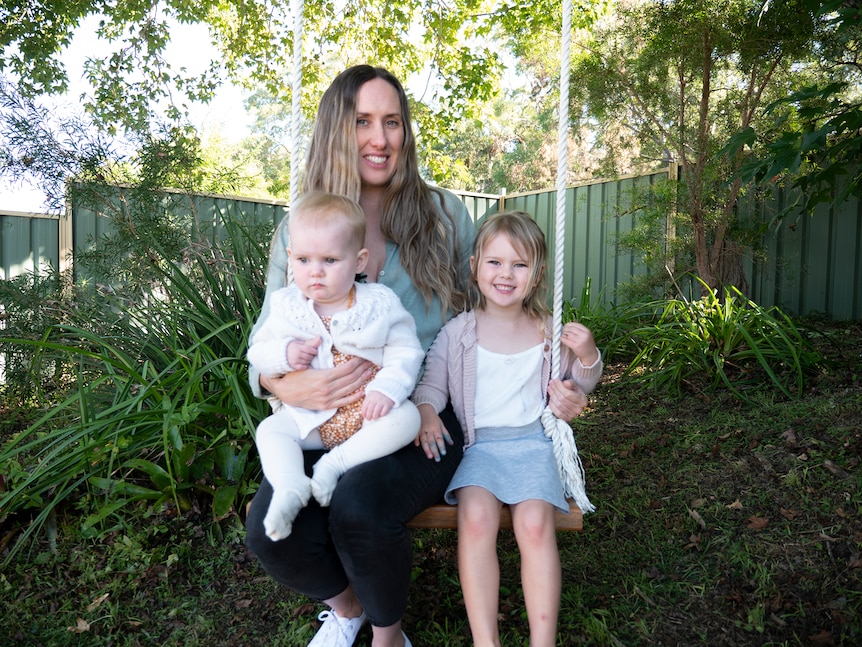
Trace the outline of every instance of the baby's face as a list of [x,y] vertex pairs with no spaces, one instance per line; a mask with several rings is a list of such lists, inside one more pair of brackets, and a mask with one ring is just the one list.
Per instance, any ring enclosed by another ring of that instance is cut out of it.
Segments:
[[334,223],[309,226],[301,226],[291,227],[288,252],[295,282],[302,293],[316,304],[335,308],[346,305],[356,274],[361,272],[365,264],[365,250],[358,249],[345,228]]

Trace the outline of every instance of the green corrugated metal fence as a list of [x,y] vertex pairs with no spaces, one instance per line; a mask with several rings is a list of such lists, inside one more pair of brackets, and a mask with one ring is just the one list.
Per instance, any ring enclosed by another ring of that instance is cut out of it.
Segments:
[[[767,255],[745,258],[744,269],[749,285],[749,296],[763,307],[777,305],[792,315],[819,313],[838,319],[862,319],[862,209],[856,199],[841,205],[822,205],[812,217],[798,214],[785,218],[779,226],[771,226],[762,240]],[[616,301],[618,288],[631,278],[644,275],[647,270],[638,257],[618,251],[617,236],[633,229],[638,215],[632,200],[645,188],[668,177],[669,169],[647,175],[586,184],[567,189],[564,298],[577,298],[589,280],[594,297],[600,294],[605,301]],[[83,249],[110,227],[108,219],[90,210],[72,207],[69,218],[0,212],[0,266],[3,280],[44,266],[60,267],[71,251]],[[217,232],[219,220],[227,214],[257,223],[281,221],[289,209],[284,202],[206,195],[192,196],[173,194],[170,209],[190,212],[197,226]],[[503,195],[458,193],[475,220],[502,209],[520,209],[532,214],[548,236],[549,244],[553,250],[556,213],[556,191]],[[786,206],[789,197],[781,193],[765,201],[751,200],[740,205],[740,219],[755,218],[768,223]]]

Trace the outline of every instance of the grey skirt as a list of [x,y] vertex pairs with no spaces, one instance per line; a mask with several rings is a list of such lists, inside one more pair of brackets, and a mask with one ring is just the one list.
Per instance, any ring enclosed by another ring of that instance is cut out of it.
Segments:
[[542,420],[538,419],[533,423],[520,427],[494,427],[476,429],[476,442],[467,449],[445,494],[445,502],[456,505],[455,491],[466,486],[478,486],[487,490],[503,503],[514,504],[533,499],[546,501],[564,513],[569,513],[569,505],[565,499],[551,440],[545,436]]

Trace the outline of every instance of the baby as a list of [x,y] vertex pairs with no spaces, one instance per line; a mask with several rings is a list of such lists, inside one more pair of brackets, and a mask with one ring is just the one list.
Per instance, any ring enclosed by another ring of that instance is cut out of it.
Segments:
[[[263,376],[278,376],[290,371],[332,367],[358,355],[375,364],[361,400],[335,410],[314,411],[272,400],[273,413],[259,424],[255,436],[264,475],[274,490],[264,522],[266,533],[274,542],[289,536],[296,515],[312,496],[323,506],[328,506],[340,476],[352,467],[387,455],[411,443],[418,433],[420,417],[415,406],[407,399],[414,387],[424,356],[412,316],[405,310],[395,293],[379,283],[356,283],[356,276],[366,268],[369,251],[364,248],[365,216],[360,206],[350,198],[315,191],[302,196],[290,211],[288,255],[294,282],[271,295],[271,316],[251,335],[248,360]],[[314,465],[312,478],[305,475],[302,451],[314,449],[329,449]]]

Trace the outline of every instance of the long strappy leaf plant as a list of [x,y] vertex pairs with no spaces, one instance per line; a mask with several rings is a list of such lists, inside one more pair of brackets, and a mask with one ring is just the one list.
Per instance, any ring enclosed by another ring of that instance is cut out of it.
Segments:
[[723,298],[700,281],[704,296],[698,299],[680,298],[633,302],[610,307],[593,306],[587,284],[579,303],[568,303],[563,320],[579,320],[591,329],[607,361],[610,357],[622,358],[629,362],[625,376],[638,384],[668,390],[681,396],[683,384],[704,385],[711,389],[724,387],[744,401],[746,391],[756,382],[770,381],[786,398],[800,397],[807,376],[823,361],[822,355],[815,350],[803,328],[778,308],[763,308],[732,287],[725,288]]
[[[83,516],[83,531],[94,534],[122,523],[121,511],[140,503],[151,506],[169,503],[185,510],[199,500],[210,501],[214,518],[223,518],[251,494],[258,477],[251,431],[265,413],[265,403],[253,397],[248,389],[245,354],[248,335],[260,304],[270,227],[258,228],[225,215],[219,234],[195,238],[179,261],[151,243],[149,269],[155,277],[147,294],[131,295],[105,288],[97,296],[78,286],[79,301],[96,298],[103,318],[82,320],[73,316],[47,327],[40,338],[4,339],[8,346],[31,351],[31,376],[35,399],[45,407],[42,416],[0,448],[0,468],[6,476],[4,491],[0,491],[0,515],[6,517],[32,508],[33,523],[26,524],[18,540],[19,548],[63,505],[74,505]],[[55,382],[43,380],[44,367],[62,365],[73,388],[54,392]]]

